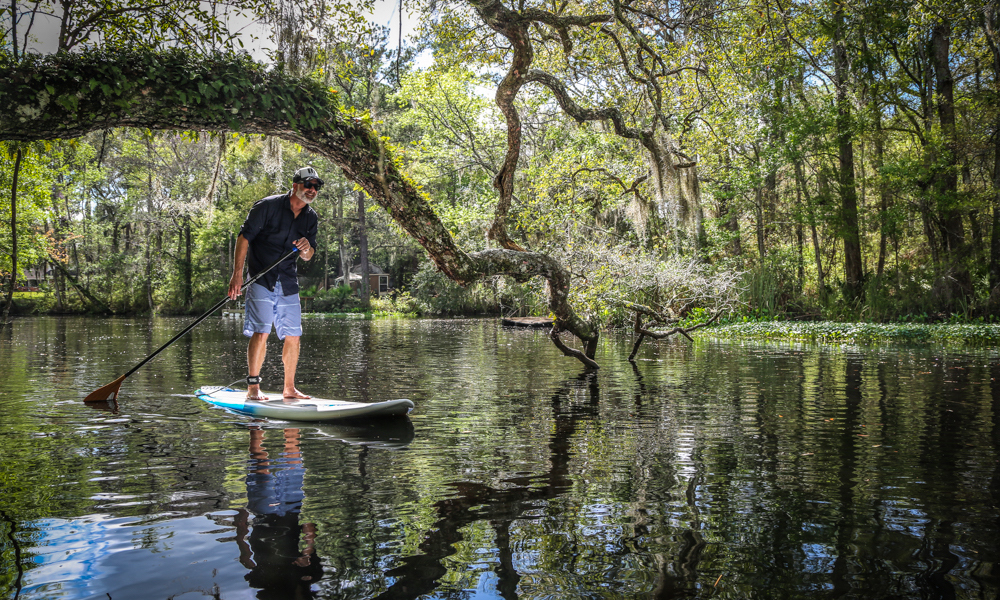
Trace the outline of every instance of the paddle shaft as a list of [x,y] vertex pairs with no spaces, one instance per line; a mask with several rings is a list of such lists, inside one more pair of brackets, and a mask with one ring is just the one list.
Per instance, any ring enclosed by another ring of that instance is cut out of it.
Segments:
[[[187,327],[164,344],[122,376],[123,379],[129,376],[150,361],[158,354],[191,330],[206,318],[227,303],[231,299],[227,295]],[[241,293],[248,287],[272,269],[298,251],[298,248],[294,248],[280,258],[265,269],[244,283],[241,288]]]

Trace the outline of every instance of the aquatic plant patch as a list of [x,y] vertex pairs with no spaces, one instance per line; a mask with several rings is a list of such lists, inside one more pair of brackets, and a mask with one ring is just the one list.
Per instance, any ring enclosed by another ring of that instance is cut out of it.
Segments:
[[1000,325],[975,323],[971,324],[892,324],[824,322],[788,322],[770,321],[731,324],[714,327],[709,330],[712,335],[730,338],[759,339],[784,339],[825,342],[873,343],[889,342],[960,343],[974,345],[984,345],[1000,343]]

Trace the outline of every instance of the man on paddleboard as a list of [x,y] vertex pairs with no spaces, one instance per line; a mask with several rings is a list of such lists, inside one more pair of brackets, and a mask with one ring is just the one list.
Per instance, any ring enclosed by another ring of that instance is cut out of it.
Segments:
[[[246,262],[251,277],[262,271],[294,246],[303,260],[309,260],[315,255],[318,215],[311,206],[323,184],[314,167],[306,166],[294,172],[292,189],[288,193],[267,197],[257,202],[251,209],[240,231],[236,246],[233,272],[229,286],[229,297],[235,300],[240,295],[243,282],[243,269]],[[260,391],[260,372],[266,353],[266,343],[273,326],[279,338],[284,342],[282,356],[284,367],[283,398],[302,399],[311,397],[296,389],[294,380],[300,350],[301,326],[301,311],[295,256],[265,274],[248,288],[245,306],[244,335],[249,336],[247,391],[247,399],[268,400]]]

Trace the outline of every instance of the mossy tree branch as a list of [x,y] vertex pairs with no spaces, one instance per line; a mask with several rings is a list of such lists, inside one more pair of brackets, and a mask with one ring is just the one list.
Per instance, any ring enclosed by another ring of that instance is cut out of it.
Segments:
[[493,182],[499,196],[493,223],[488,233],[488,237],[507,249],[522,250],[520,246],[508,237],[506,221],[513,197],[514,180],[522,144],[522,124],[514,101],[526,81],[535,55],[529,31],[536,21],[550,26],[556,30],[567,53],[572,50],[572,40],[569,34],[569,27],[587,27],[595,23],[604,23],[612,18],[607,15],[581,16],[564,16],[537,9],[527,9],[523,13],[509,9],[499,0],[469,0],[472,6],[488,26],[505,37],[511,46],[511,63],[504,78],[498,86],[495,98],[496,103],[507,124],[507,151],[502,165]]
[[277,136],[300,145],[339,164],[347,178],[363,188],[410,235],[421,244],[441,271],[461,285],[503,273],[524,281],[539,275],[549,282],[549,306],[560,330],[572,333],[586,343],[586,355],[592,359],[598,332],[576,314],[568,300],[570,275],[558,261],[544,254],[503,249],[469,253],[459,248],[418,187],[401,173],[388,145],[362,116],[338,106],[335,94],[313,79],[293,77],[267,69],[244,55],[223,54],[206,56],[174,50],[165,52],[137,51],[104,51],[24,57],[20,61],[1,53],[0,59],[0,139],[25,141],[77,137],[94,130],[121,127],[202,131],[234,131]]

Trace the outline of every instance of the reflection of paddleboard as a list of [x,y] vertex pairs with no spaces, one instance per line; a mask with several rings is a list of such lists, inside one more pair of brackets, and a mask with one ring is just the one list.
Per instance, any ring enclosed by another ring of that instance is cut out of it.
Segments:
[[413,441],[415,433],[413,425],[409,419],[403,418],[391,418],[366,421],[361,420],[347,421],[335,423],[320,423],[308,425],[302,429],[304,437],[315,439],[322,438],[330,438],[342,441],[350,445],[356,445],[385,450],[396,450],[405,448]]
[[256,417],[265,417],[293,421],[331,421],[335,420],[380,418],[404,416],[414,407],[413,403],[407,399],[399,399],[373,403],[363,403],[322,399],[316,398],[300,400],[283,400],[280,394],[263,393],[274,400],[263,402],[246,400],[246,391],[222,387],[207,386],[199,389],[196,394],[199,398],[213,405],[236,412]]

